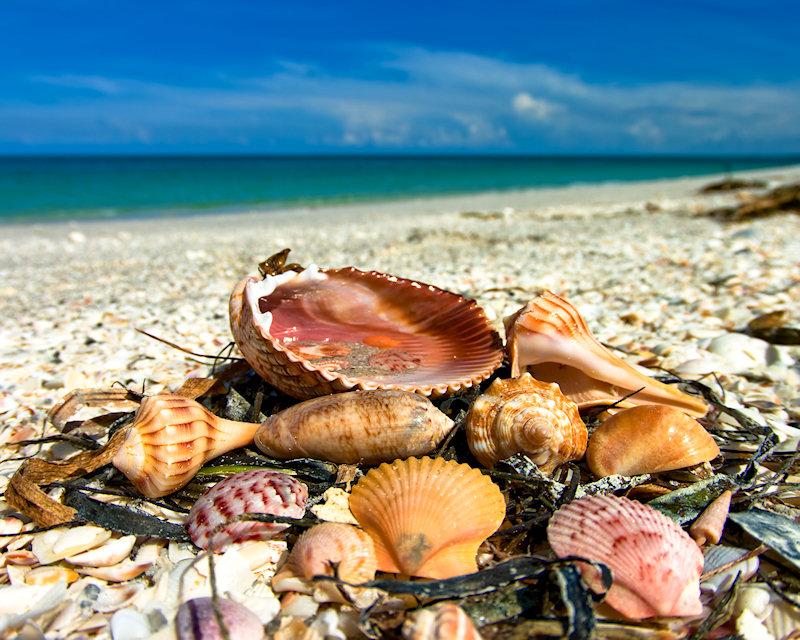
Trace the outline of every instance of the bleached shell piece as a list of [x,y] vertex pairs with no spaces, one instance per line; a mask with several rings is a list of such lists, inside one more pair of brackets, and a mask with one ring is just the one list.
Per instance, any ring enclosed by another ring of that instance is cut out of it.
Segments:
[[637,392],[625,401],[625,406],[644,404],[662,404],[674,406],[694,416],[701,417],[707,412],[707,404],[701,399],[682,392],[673,385],[666,385],[641,373],[612,353],[595,339],[581,315],[572,304],[550,291],[546,291],[505,320],[507,347],[513,377],[518,376],[527,369],[538,380],[558,383],[562,392],[582,408],[613,403],[633,392]]
[[75,582],[80,577],[77,573],[71,569],[59,566],[46,566],[33,569],[25,575],[25,583],[31,585],[45,586],[61,582],[68,584]]
[[481,640],[481,636],[469,616],[457,605],[453,603],[444,603],[435,606],[419,610],[409,616],[403,624],[402,635],[405,640]]
[[480,307],[473,301],[433,286],[377,272],[365,272],[352,268],[321,270],[312,265],[300,273],[289,272],[264,278],[247,277],[236,286],[230,300],[230,324],[235,341],[251,366],[269,383],[295,398],[304,399],[355,389],[395,389],[436,396],[464,390],[486,379],[503,362],[502,343]]
[[84,552],[94,548],[106,542],[111,536],[111,532],[100,527],[88,525],[71,528],[64,532],[55,542],[52,549],[53,555],[62,558]]
[[112,566],[126,559],[130,554],[136,542],[136,535],[130,535],[107,541],[102,545],[94,549],[72,556],[66,558],[67,561],[74,565],[93,567],[105,567]]
[[726,490],[722,494],[712,501],[690,527],[690,534],[699,546],[709,542],[715,545],[720,541],[729,510],[732,494],[731,490]]
[[654,473],[684,468],[712,460],[720,454],[719,447],[701,424],[677,408],[661,405],[643,405],[626,409],[612,416],[596,429],[590,438],[586,456],[588,466],[595,475],[602,477],[614,474],[629,476],[646,473]]
[[[652,508],[637,502],[614,496],[589,496],[569,503],[557,511],[548,523],[548,541],[558,557],[577,556],[607,564],[613,574],[613,584],[606,596],[606,603],[627,617],[635,620],[658,616],[696,616],[702,612],[699,581],[703,568],[703,556],[696,544],[676,523]],[[584,578],[595,591],[602,591],[598,571],[590,565],[582,564],[581,569]]]
[[[757,556],[739,562],[722,572],[702,580],[701,585],[701,591],[713,594],[720,594],[725,593],[730,589],[737,578],[743,583],[755,575],[759,567],[759,560]],[[708,574],[716,569],[746,556],[748,552],[747,549],[721,545],[712,545],[705,548],[704,553],[704,573]]]
[[377,570],[377,561],[373,542],[369,535],[353,526],[339,523],[324,523],[311,528],[300,536],[291,551],[286,563],[273,579],[272,584],[274,592],[295,591],[309,594],[322,590],[316,600],[339,602],[342,598],[335,586],[330,583],[313,583],[314,576],[323,575],[331,576],[336,575],[343,581],[353,584],[357,584],[373,579]]
[[255,470],[232,475],[207,490],[197,501],[188,515],[187,528],[194,544],[202,549],[223,550],[229,543],[270,538],[285,529],[290,525],[250,521],[228,522],[237,516],[249,513],[259,513],[298,518],[304,515],[308,491],[307,486],[286,474],[265,470]]
[[386,463],[369,471],[353,488],[350,499],[350,509],[360,525],[374,540],[379,570],[431,578],[447,578],[477,571],[476,553],[480,544],[499,528],[505,516],[505,502],[499,488],[477,469],[440,458],[412,458]]
[[[222,640],[226,638],[236,638],[258,640],[264,637],[264,628],[256,614],[240,604],[226,598],[219,598],[215,601],[211,598],[195,598],[184,603],[179,607],[175,623],[178,640]],[[223,633],[218,621],[217,612],[221,617],[228,634]]]
[[549,473],[564,462],[580,459],[585,452],[588,436],[586,427],[580,417],[576,404],[565,397],[560,391],[557,384],[543,383],[535,380],[528,372],[519,377],[508,380],[496,379],[474,403],[468,415],[466,430],[467,440],[471,451],[482,465],[491,468],[499,461],[518,453],[524,453],[544,472]]
[[427,398],[410,392],[390,390],[374,390],[334,394],[301,402],[270,417],[262,424],[255,436],[255,444],[269,456],[280,459],[307,457],[348,464],[372,464],[429,453],[444,439],[453,427],[453,421],[435,407]]
[[141,546],[134,559],[126,559],[119,563],[111,566],[86,567],[78,566],[76,570],[81,574],[91,576],[109,582],[123,582],[134,579],[144,573],[155,563],[164,544],[161,540],[151,540]]
[[180,396],[164,394],[144,398],[126,438],[112,462],[133,484],[145,497],[154,498],[163,496],[178,490],[189,482],[204,463],[224,453],[251,443],[259,425],[222,419],[214,415],[197,402]]

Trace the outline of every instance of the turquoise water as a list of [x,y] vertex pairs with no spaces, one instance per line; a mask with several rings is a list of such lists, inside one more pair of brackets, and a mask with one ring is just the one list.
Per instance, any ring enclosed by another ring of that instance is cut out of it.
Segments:
[[717,173],[799,163],[800,156],[747,158],[613,157],[519,157],[505,156],[395,157],[381,156],[195,157],[0,157],[0,221],[14,221],[178,215],[200,211],[239,210],[243,208],[313,205],[394,198],[617,181],[631,181]]

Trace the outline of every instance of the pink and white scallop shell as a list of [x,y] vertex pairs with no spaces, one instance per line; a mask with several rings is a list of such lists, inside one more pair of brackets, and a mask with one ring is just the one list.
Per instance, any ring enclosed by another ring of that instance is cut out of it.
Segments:
[[294,398],[305,399],[353,389],[394,389],[438,396],[470,387],[489,377],[503,360],[502,343],[476,302],[433,286],[377,272],[365,272],[352,268],[321,270],[312,265],[300,273],[287,272],[262,279],[253,276],[238,283],[230,299],[230,324],[235,341],[250,365],[268,382]]
[[247,521],[231,521],[242,514],[253,513],[299,518],[304,515],[308,492],[306,485],[286,474],[267,470],[255,470],[232,475],[209,489],[199,498],[189,513],[187,527],[190,536],[195,545],[203,549],[222,550],[229,544],[243,541],[268,539],[287,528],[288,524]]
[[[613,575],[613,584],[606,596],[605,602],[628,618],[639,619],[661,616],[697,616],[702,612],[699,581],[703,568],[703,557],[697,545],[677,524],[651,507],[625,498],[612,496],[589,496],[574,501],[559,509],[549,522],[547,532],[549,543],[559,557],[577,556],[607,564]],[[590,565],[579,563],[585,581],[596,591],[601,591],[599,572]]]

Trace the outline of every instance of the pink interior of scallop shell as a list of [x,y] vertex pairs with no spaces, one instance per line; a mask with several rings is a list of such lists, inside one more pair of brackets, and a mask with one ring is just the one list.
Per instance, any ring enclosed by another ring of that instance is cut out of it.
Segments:
[[310,281],[290,281],[281,285],[270,295],[259,299],[259,310],[273,314],[269,334],[283,346],[319,370],[326,370],[357,380],[367,380],[382,384],[437,385],[476,374],[499,362],[500,347],[496,336],[488,326],[480,309],[457,295],[421,284],[381,274],[360,272],[352,269],[326,271],[327,279]]

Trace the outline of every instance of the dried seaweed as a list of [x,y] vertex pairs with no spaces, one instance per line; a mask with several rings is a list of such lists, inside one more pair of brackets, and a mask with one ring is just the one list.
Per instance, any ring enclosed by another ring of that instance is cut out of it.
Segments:
[[688,640],[702,640],[707,637],[708,633],[720,625],[730,617],[735,600],[741,575],[737,575],[728,591],[716,604],[713,609]]
[[736,480],[725,474],[717,474],[709,478],[660,496],[648,502],[650,506],[682,525],[694,519],[715,499],[725,491],[738,486]]
[[587,640],[592,637],[596,624],[593,603],[594,595],[581,579],[580,573],[575,565],[557,566],[552,570],[561,593],[561,597],[568,614],[565,626],[565,634],[569,640]]
[[800,525],[790,519],[772,512],[752,507],[749,511],[729,514],[729,519],[736,523],[755,539],[771,548],[793,565],[796,571],[800,572]]

